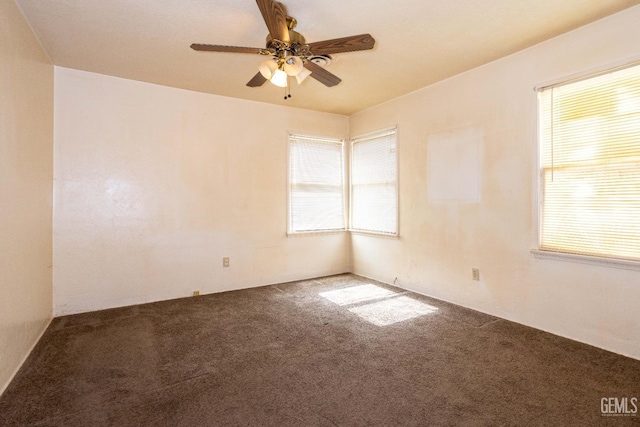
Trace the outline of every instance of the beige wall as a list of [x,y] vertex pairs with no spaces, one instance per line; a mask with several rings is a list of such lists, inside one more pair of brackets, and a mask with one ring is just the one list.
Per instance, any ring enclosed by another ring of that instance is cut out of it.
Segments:
[[14,2],[10,0],[2,0],[0,4],[0,394],[3,391],[49,322],[52,308],[52,246],[51,242],[53,111],[53,68]]
[[[536,105],[535,85],[630,58],[640,59],[640,10],[638,6],[526,50],[350,117],[350,134],[357,135],[395,124],[399,126],[400,197],[400,240],[393,240],[353,235],[352,268],[355,273],[390,282],[396,277],[401,286],[640,359],[640,271],[535,258],[530,252],[536,245],[535,203]],[[480,268],[481,282],[471,281],[471,267]]]
[[[54,313],[58,315],[187,296],[198,289],[202,294],[349,271],[349,236],[345,233],[287,238],[287,131],[342,137],[348,136],[348,117],[215,96],[56,67],[55,72]],[[231,267],[222,268],[223,256],[230,257]]]

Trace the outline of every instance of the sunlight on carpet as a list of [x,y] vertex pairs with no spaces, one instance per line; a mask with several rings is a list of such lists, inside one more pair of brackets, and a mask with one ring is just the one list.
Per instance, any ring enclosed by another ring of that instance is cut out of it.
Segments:
[[319,295],[340,306],[353,306],[347,310],[368,322],[378,326],[386,326],[436,312],[439,309],[406,296],[402,296],[390,290],[371,284],[367,284],[321,293]]
[[405,296],[402,296],[377,302],[355,307],[348,310],[356,314],[365,320],[377,326],[385,326],[404,321],[432,313],[438,310],[437,308]]
[[340,306],[349,305],[391,296],[396,295],[396,293],[387,289],[371,284],[365,284],[367,285],[362,285],[341,289],[320,293],[319,295]]

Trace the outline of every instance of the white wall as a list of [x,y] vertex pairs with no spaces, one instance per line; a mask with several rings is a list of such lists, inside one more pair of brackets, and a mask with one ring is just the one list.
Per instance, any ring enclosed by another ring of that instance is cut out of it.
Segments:
[[[54,314],[59,315],[187,296],[198,289],[202,294],[343,272],[349,270],[349,236],[345,233],[286,238],[288,153],[287,130],[345,138],[349,134],[347,117],[204,94],[56,67],[55,71]],[[222,256],[230,257],[231,267],[222,268]]]
[[[400,240],[393,240],[353,235],[352,268],[355,273],[390,282],[397,276],[400,286],[640,359],[640,271],[535,258],[530,252],[537,243],[535,222],[536,104],[535,85],[634,57],[640,60],[640,5],[523,51],[350,117],[350,133],[356,135],[399,124],[400,198]],[[480,268],[481,282],[471,281],[471,267]]]
[[49,323],[52,307],[52,252],[51,235],[53,119],[53,68],[17,7],[14,1],[0,1],[0,395]]

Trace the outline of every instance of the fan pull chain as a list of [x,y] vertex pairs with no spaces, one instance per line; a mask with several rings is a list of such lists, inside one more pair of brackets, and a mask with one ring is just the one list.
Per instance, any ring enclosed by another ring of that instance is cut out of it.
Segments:
[[290,77],[288,75],[287,78],[287,84],[284,89],[285,93],[284,98],[284,100],[286,100],[292,97],[290,93],[290,87],[289,81]]

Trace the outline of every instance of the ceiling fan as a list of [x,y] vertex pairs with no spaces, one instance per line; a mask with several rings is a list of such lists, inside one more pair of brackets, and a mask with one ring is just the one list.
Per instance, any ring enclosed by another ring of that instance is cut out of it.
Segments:
[[191,44],[191,48],[197,51],[244,53],[265,55],[271,57],[259,65],[259,71],[246,85],[250,87],[260,87],[268,80],[276,86],[287,87],[289,76],[295,77],[299,85],[308,75],[329,88],[340,83],[341,79],[323,68],[320,64],[330,62],[330,54],[373,49],[375,42],[374,38],[369,34],[364,34],[310,43],[306,42],[304,36],[294,30],[297,22],[294,18],[287,16],[283,4],[273,0],[256,0],[269,32],[265,48],[258,48],[231,46],[203,44]]

